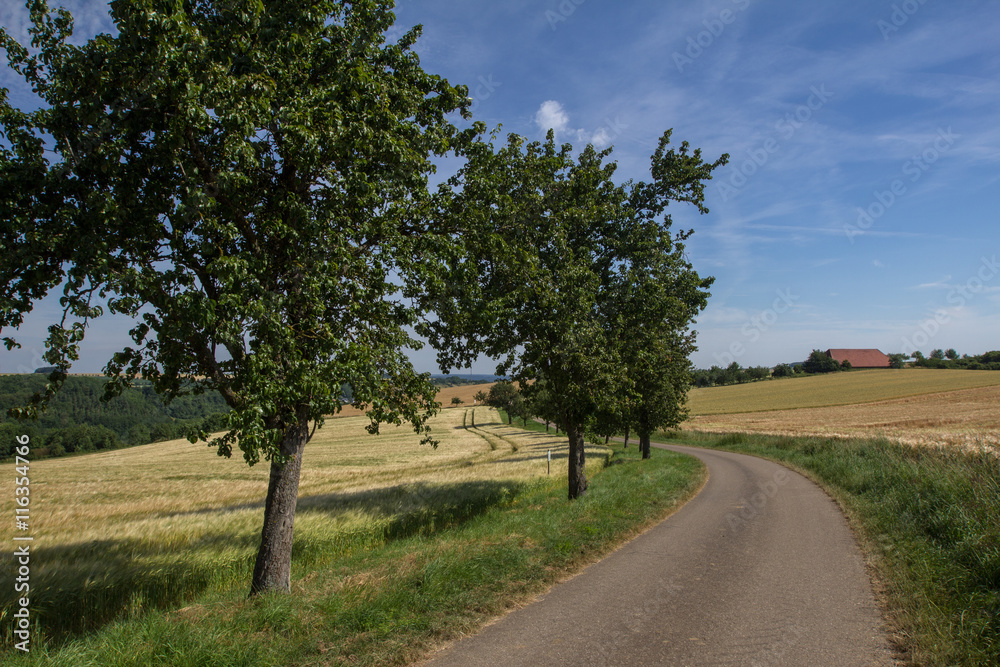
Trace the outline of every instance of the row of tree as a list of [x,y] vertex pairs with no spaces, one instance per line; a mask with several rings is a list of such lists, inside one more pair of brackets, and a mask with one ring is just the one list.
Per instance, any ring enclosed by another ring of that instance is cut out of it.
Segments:
[[717,366],[713,366],[708,369],[697,369],[692,372],[693,385],[700,388],[704,387],[721,386],[754,382],[770,378],[772,374],[772,369],[764,366],[756,366],[744,368],[736,361],[724,368]]
[[934,349],[927,358],[918,351],[913,354],[914,361],[913,365],[918,367],[978,370],[1000,370],[1000,351],[991,351],[978,355],[972,355],[964,354],[960,356],[953,348],[948,350]]
[[[438,408],[430,376],[415,371],[405,349],[422,347],[413,330],[437,348],[442,368],[465,367],[482,353],[501,360],[496,373],[517,381],[531,401],[566,430],[569,442],[568,497],[585,493],[583,431],[590,426],[636,430],[648,451],[650,433],[681,420],[695,338],[689,324],[706,303],[710,283],[689,264],[684,245],[691,231],[672,231],[668,204],[690,203],[704,214],[703,186],[727,156],[708,163],[685,142],[674,148],[667,130],[652,153],[649,182],[616,182],[611,151],[557,144],[551,131],[543,143],[512,134],[498,145],[471,116],[468,89],[424,71],[412,49],[419,27],[387,43],[394,19],[391,1],[302,3],[172,3],[168,12],[134,0],[113,3],[116,32],[78,44],[71,40],[72,17],[32,0],[31,50],[0,30],[9,65],[41,97],[41,110],[17,110],[0,91],[0,121],[7,145],[0,148],[0,331],[8,348],[18,345],[12,334],[39,300],[58,286],[64,311],[49,330],[44,360],[57,369],[41,391],[13,415],[31,418],[61,389],[91,320],[109,311],[133,318],[132,343],[108,360],[105,396],[113,398],[142,377],[169,401],[190,393],[215,392],[229,405],[225,434],[211,441],[221,456],[240,448],[248,464],[269,461],[270,477],[251,593],[289,589],[294,515],[304,448],[316,429],[346,401],[366,409],[373,435],[381,424],[408,422],[431,443],[427,420]],[[438,189],[427,185],[437,160],[450,156],[462,166]]]

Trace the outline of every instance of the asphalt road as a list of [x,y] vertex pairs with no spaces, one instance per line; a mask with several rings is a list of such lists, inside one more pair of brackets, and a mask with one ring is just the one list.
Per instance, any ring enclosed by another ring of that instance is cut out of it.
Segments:
[[699,457],[708,467],[709,479],[703,490],[675,514],[578,575],[558,585],[532,603],[436,653],[426,665],[472,667],[479,665],[494,667],[589,665],[893,665],[892,654],[860,551],[839,507],[814,483],[782,466],[754,457],[696,448],[666,447]]

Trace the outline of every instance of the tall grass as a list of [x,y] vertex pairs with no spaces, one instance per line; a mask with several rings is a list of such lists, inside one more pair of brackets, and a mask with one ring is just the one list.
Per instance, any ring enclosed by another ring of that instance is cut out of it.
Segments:
[[683,433],[674,435],[677,441],[752,454],[791,464],[826,486],[846,510],[885,588],[887,606],[898,641],[917,665],[1000,665],[1000,458],[987,451],[966,451],[955,448],[912,447],[880,439],[853,440],[779,437],[745,434],[716,435]]

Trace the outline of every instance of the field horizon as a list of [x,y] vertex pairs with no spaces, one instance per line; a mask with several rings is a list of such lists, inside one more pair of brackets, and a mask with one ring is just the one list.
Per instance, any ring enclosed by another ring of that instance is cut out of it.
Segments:
[[1000,415],[995,408],[1000,402],[1000,372],[931,369],[886,369],[857,371],[692,390],[689,405],[692,415],[681,425],[684,430],[711,432],[747,432],[773,435],[855,437],[884,437],[915,445],[956,445],[968,447],[988,446],[996,449],[1000,444]]

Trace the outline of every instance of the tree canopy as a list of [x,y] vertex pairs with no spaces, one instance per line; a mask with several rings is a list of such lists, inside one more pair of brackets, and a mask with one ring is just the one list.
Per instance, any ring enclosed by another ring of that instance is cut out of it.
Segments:
[[[688,201],[703,210],[703,183],[727,157],[708,165],[685,141],[678,149],[670,148],[670,132],[665,132],[651,160],[652,182],[615,184],[616,163],[606,161],[612,151],[587,146],[576,157],[570,144],[557,145],[551,131],[545,142],[529,142],[513,133],[497,151],[485,145],[474,151],[454,182],[463,186],[448,212],[466,225],[463,235],[466,252],[451,268],[451,280],[434,293],[439,320],[422,329],[441,351],[442,363],[455,363],[460,347],[449,344],[456,336],[479,342],[467,348],[502,360],[496,372],[516,379],[529,399],[544,386],[546,411],[566,430],[569,441],[569,498],[585,493],[583,430],[597,414],[623,414],[625,400],[637,390],[628,358],[636,346],[624,325],[650,318],[655,335],[670,335],[673,354],[661,354],[659,369],[676,362],[686,373],[688,348],[682,340],[693,315],[703,307],[709,282],[700,278],[682,255],[687,232],[673,235],[665,210],[670,201]],[[648,272],[650,285],[634,286],[637,275]]]
[[[269,459],[271,468],[262,539],[251,591],[288,590],[292,527],[303,448],[313,429],[342,407],[341,385],[350,385],[354,403],[367,408],[373,434],[381,422],[408,423],[426,434],[426,419],[437,407],[429,377],[416,373],[402,348],[420,346],[407,332],[425,313],[413,299],[450,249],[452,233],[429,215],[439,194],[427,188],[434,156],[462,150],[483,129],[479,123],[462,131],[451,121],[454,111],[468,117],[468,90],[424,71],[411,48],[421,31],[416,27],[392,43],[384,38],[395,19],[386,0],[297,2],[114,0],[110,9],[118,35],[99,35],[80,46],[69,43],[73,20],[63,9],[51,14],[44,0],[30,1],[32,50],[0,31],[9,66],[24,78],[43,102],[37,111],[19,110],[0,94],[0,249],[6,258],[0,269],[0,331],[8,348],[18,345],[12,332],[42,297],[61,286],[63,315],[51,328],[44,359],[57,368],[46,393],[56,391],[76,358],[89,321],[109,311],[137,318],[130,346],[112,356],[106,367],[108,397],[118,394],[136,378],[145,377],[168,400],[188,392],[218,391],[230,407],[227,433],[212,444],[226,457],[238,446],[249,465]],[[30,415],[45,397],[19,414]]]

